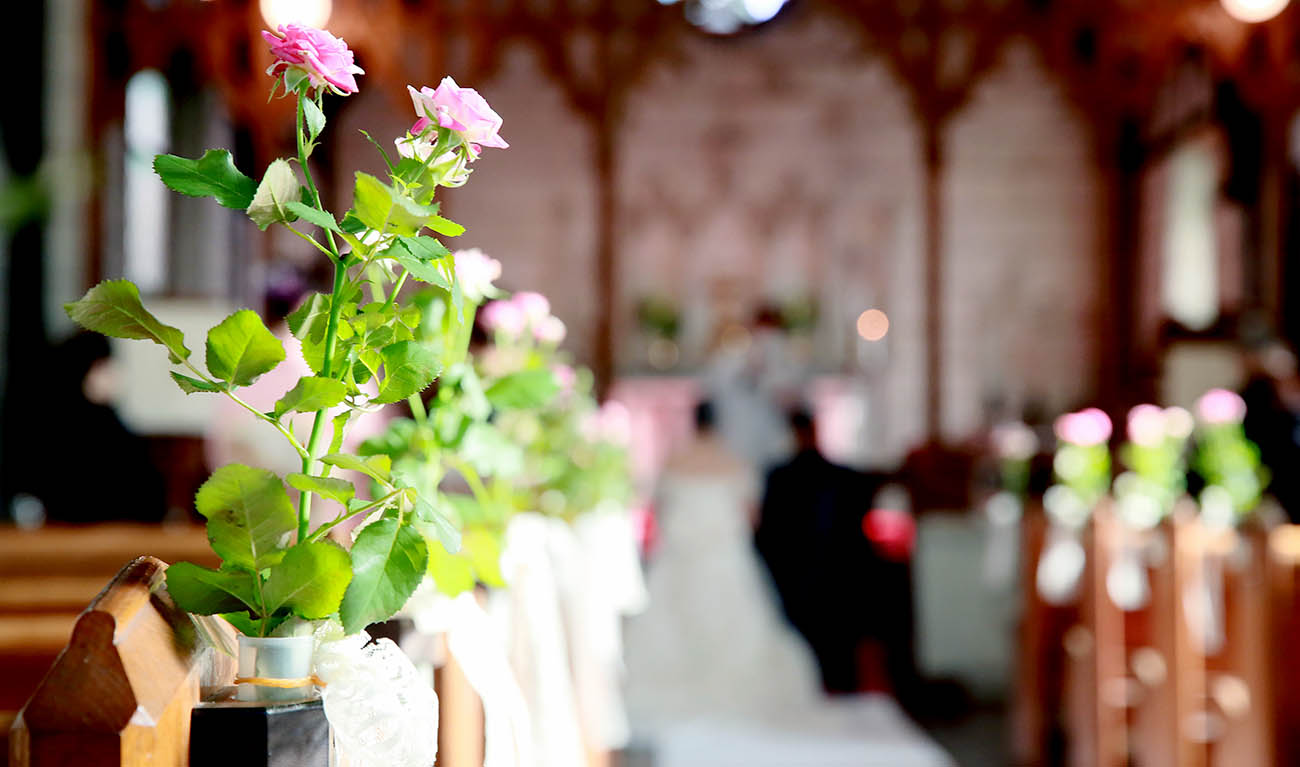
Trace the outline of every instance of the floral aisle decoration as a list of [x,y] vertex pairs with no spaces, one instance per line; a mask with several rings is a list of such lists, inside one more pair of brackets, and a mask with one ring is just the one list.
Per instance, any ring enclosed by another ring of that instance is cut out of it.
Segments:
[[990,441],[997,467],[998,488],[984,503],[986,542],[983,571],[986,584],[995,589],[1005,589],[1014,585],[1019,557],[1019,525],[1023,515],[1025,500],[1029,490],[1032,462],[1039,449],[1039,441],[1032,428],[1020,421],[1008,421],[995,425],[990,434]]
[[1054,427],[1058,442],[1053,464],[1055,482],[1044,495],[1044,507],[1050,522],[1043,554],[1039,562],[1036,578],[1039,593],[1050,604],[1064,604],[1072,601],[1077,593],[1086,558],[1080,535],[1096,505],[1109,491],[1111,480],[1111,464],[1108,443],[1112,433],[1112,422],[1102,410],[1089,408],[1078,412],[1066,414],[1057,419]]
[[1139,610],[1148,603],[1150,595],[1148,566],[1167,555],[1163,540],[1153,536],[1152,532],[1172,511],[1176,501],[1186,493],[1186,453],[1194,422],[1190,412],[1178,407],[1163,408],[1150,404],[1142,404],[1130,409],[1127,418],[1127,441],[1120,447],[1119,456],[1125,470],[1116,477],[1113,486],[1116,512],[1122,524],[1117,531],[1121,537],[1106,577],[1107,591],[1112,601],[1124,610]]
[[[263,34],[274,56],[272,94],[295,100],[295,157],[272,160],[258,182],[242,173],[226,149],[212,149],[195,159],[159,154],[154,171],[170,189],[244,212],[262,230],[278,225],[306,242],[334,267],[332,291],[312,294],[288,319],[312,374],[301,378],[267,413],[246,404],[239,391],[286,360],[284,347],[252,310],[237,311],[207,332],[202,366],[181,331],[162,322],[143,306],[136,286],[125,280],[103,281],[65,309],[84,328],[114,337],[147,340],[163,346],[173,364],[172,379],[186,394],[227,396],[291,445],[301,459],[301,471],[284,477],[240,463],[219,467],[200,489],[195,501],[222,566],[215,570],[180,561],[167,570],[167,589],[180,607],[192,613],[225,616],[255,648],[263,638],[306,633],[314,622],[322,639],[342,640],[397,612],[424,578],[431,548],[459,551],[458,525],[425,475],[382,454],[354,455],[341,448],[349,426],[358,415],[418,395],[442,373],[463,364],[473,300],[467,278],[457,276],[456,260],[439,238],[461,235],[463,228],[438,214],[437,189],[464,184],[484,147],[506,147],[498,132],[502,121],[477,93],[447,78],[435,89],[411,90],[417,119],[397,143],[396,160],[375,141],[387,171],[380,176],[356,172],[351,207],[340,216],[324,206],[308,162],[326,126],[323,98],[356,94],[359,69],[345,43],[324,31],[289,25]],[[284,676],[293,676],[292,692],[307,692],[311,668],[277,675],[261,666],[240,672],[251,681],[240,692],[283,696]],[[386,758],[399,764],[429,762],[427,725],[420,737],[370,752],[368,764]],[[337,505],[335,517],[313,529],[309,525],[314,498]],[[371,482],[369,498],[347,479],[332,474],[337,469],[359,472]],[[404,301],[402,290],[410,282],[426,283],[431,300]],[[365,520],[346,548],[332,539],[352,520]],[[312,413],[310,431],[296,432],[289,415]],[[296,508],[287,489],[299,492]]]
[[1217,527],[1229,527],[1241,523],[1259,506],[1269,479],[1268,469],[1262,465],[1258,447],[1246,438],[1243,424],[1247,406],[1238,394],[1224,389],[1214,389],[1201,396],[1195,406],[1197,419],[1195,452],[1192,465],[1205,484],[1199,496],[1202,518],[1207,524]]
[[1251,555],[1249,545],[1237,531],[1238,527],[1249,520],[1260,505],[1269,479],[1268,470],[1262,465],[1258,448],[1246,437],[1243,424],[1246,413],[1246,403],[1234,392],[1224,389],[1213,389],[1201,396],[1195,404],[1196,424],[1192,467],[1204,484],[1199,497],[1202,549],[1201,564],[1185,596],[1187,626],[1204,654],[1213,655],[1221,650],[1226,640],[1225,587],[1225,567],[1242,567]]

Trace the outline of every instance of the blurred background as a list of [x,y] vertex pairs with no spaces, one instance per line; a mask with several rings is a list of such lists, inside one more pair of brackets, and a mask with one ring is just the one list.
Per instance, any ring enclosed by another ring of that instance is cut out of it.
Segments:
[[[1067,752],[1055,703],[1031,702],[1047,721],[1026,725],[1012,716],[1025,670],[1024,620],[1053,621],[1029,612],[1017,538],[997,552],[984,502],[999,486],[993,433],[1000,423],[1026,423],[1049,452],[1054,417],[1090,404],[1119,417],[1140,401],[1189,407],[1207,388],[1241,389],[1252,376],[1292,383],[1300,271],[1289,268],[1300,249],[1300,11],[1280,0],[48,0],[6,6],[11,33],[0,143],[0,516],[19,525],[113,519],[186,521],[207,468],[204,440],[218,414],[173,388],[154,349],[78,338],[61,308],[102,278],[131,278],[163,319],[195,334],[241,306],[281,318],[305,291],[327,287],[329,276],[309,246],[281,232],[262,233],[240,213],[170,194],[152,173],[152,155],[227,146],[249,177],[293,148],[289,101],[266,102],[269,55],[257,32],[289,20],[325,27],[348,42],[366,73],[358,96],[326,101],[334,129],[311,158],[329,204],[341,210],[353,170],[383,168],[360,128],[377,137],[400,135],[412,119],[405,85],[436,84],[446,73],[483,94],[502,117],[510,151],[484,154],[470,185],[441,193],[444,214],[467,226],[462,245],[479,247],[504,263],[503,288],[542,291],[569,329],[569,349],[595,371],[600,391],[628,407],[638,482],[649,500],[665,464],[689,435],[696,401],[711,398],[730,450],[761,472],[796,449],[786,411],[806,410],[822,455],[872,481],[861,506],[907,513],[906,529],[877,532],[906,565],[891,585],[845,595],[845,610],[884,610],[903,636],[883,642],[908,656],[885,688],[919,685],[908,709],[964,764],[1046,763]],[[1288,473],[1299,434],[1283,429],[1263,456],[1277,478]],[[75,447],[79,475],[43,460],[58,445]]]

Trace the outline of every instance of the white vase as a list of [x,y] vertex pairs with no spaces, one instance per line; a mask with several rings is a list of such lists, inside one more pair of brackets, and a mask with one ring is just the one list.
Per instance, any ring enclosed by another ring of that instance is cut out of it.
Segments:
[[[313,669],[314,638],[310,636],[278,637],[251,637],[240,635],[238,677],[245,678],[305,680],[311,676]],[[309,682],[304,685],[286,688],[245,683],[238,684],[237,699],[244,701],[279,702],[298,701],[311,698],[315,687]]]

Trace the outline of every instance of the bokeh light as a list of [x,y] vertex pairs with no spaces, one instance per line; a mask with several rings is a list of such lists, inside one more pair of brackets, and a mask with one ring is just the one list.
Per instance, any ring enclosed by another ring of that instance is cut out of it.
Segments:
[[871,309],[864,311],[857,319],[857,331],[862,338],[868,341],[877,341],[883,339],[888,332],[890,323],[886,314],[878,309]]
[[1223,7],[1231,16],[1243,22],[1252,23],[1262,22],[1272,18],[1281,12],[1289,4],[1289,0],[1222,0]]
[[332,9],[332,0],[260,0],[259,5],[263,17],[271,29],[276,29],[282,24],[294,23],[309,27],[324,28],[329,19]]

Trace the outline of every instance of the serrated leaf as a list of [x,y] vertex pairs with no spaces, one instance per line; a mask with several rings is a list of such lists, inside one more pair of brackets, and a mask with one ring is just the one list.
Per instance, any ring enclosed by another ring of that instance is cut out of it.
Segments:
[[[314,373],[323,373],[324,351],[324,341],[327,331],[330,312],[330,297],[315,292],[287,317],[287,323],[294,336],[300,340],[304,359]],[[356,313],[356,304],[349,301],[340,307],[340,320],[336,332],[336,346],[334,358],[331,362],[331,371],[337,370],[346,358],[354,332],[345,320]]]
[[276,159],[269,164],[251,202],[245,211],[252,221],[262,230],[274,223],[292,220],[292,215],[286,206],[296,204],[301,194],[299,181],[289,163],[282,159]]
[[338,453],[341,449],[343,441],[345,437],[347,425],[355,412],[349,409],[336,415],[332,420],[333,434],[328,451],[331,454]]
[[206,347],[206,363],[209,371],[214,377],[237,386],[248,386],[263,374],[275,368],[285,357],[284,345],[266,327],[259,316],[251,310],[239,310],[208,331]]
[[143,307],[136,285],[126,280],[109,280],[92,287],[80,300],[64,305],[65,311],[72,320],[86,329],[116,338],[151,340],[167,348],[174,361],[187,359],[191,352],[184,344],[183,334],[179,329],[164,324]]
[[446,514],[433,504],[437,494],[429,493],[422,493],[417,495],[415,504],[416,522],[424,534],[437,539],[448,552],[455,553],[461,549],[461,532],[456,523]]
[[436,239],[429,237],[404,237],[397,238],[384,254],[400,263],[413,276],[420,281],[450,290],[454,276],[453,268],[443,260],[450,255],[450,251]]
[[304,116],[308,129],[309,140],[314,141],[324,129],[326,122],[325,116],[318,105],[311,99],[309,98],[302,101],[304,109]]
[[381,352],[384,362],[384,379],[374,403],[391,403],[399,401],[428,387],[441,371],[436,350],[414,341],[401,341],[385,347]]
[[313,206],[307,205],[297,201],[287,203],[287,209],[302,219],[321,228],[337,233],[343,233],[332,215]]
[[184,195],[198,197],[212,197],[222,206],[244,211],[252,204],[258,185],[236,168],[228,151],[224,149],[209,149],[197,160],[165,154],[155,156],[153,167],[156,173],[169,188]]
[[366,226],[378,232],[413,235],[436,217],[437,208],[419,204],[391,186],[364,172],[357,172],[354,193],[353,211],[356,218]]
[[528,409],[540,407],[548,403],[558,390],[558,386],[552,373],[548,370],[524,370],[504,376],[491,384],[485,392],[487,398],[497,409]]
[[202,615],[210,615],[248,610],[259,611],[255,595],[255,576],[249,572],[230,570],[213,570],[187,562],[178,562],[168,567],[166,573],[167,589],[176,605],[186,612]]
[[282,561],[271,569],[263,588],[267,614],[286,607],[299,617],[310,620],[325,618],[338,611],[344,594],[352,578],[351,561],[348,553],[335,543],[328,541],[319,541],[299,544],[288,549]]
[[208,536],[213,549],[226,563],[254,572],[275,564],[283,555],[283,550],[296,530],[297,519],[291,502],[279,478],[272,472],[239,464],[229,464],[218,469],[200,488],[196,496],[196,509],[207,521]]
[[400,525],[397,519],[383,519],[361,528],[351,550],[353,577],[342,600],[340,612],[345,634],[354,634],[372,623],[386,620],[401,609],[424,577],[427,566],[427,549],[423,538],[409,526]]
[[332,453],[321,458],[323,463],[342,469],[361,472],[381,482],[388,484],[392,465],[391,460],[385,455],[370,456],[364,459],[345,453]]
[[315,376],[300,377],[300,381],[276,403],[272,415],[277,418],[290,411],[313,412],[334,407],[342,402],[347,392],[347,386],[340,380]]
[[184,375],[171,370],[170,374],[172,378],[186,394],[198,393],[199,392],[212,393],[221,392],[222,388],[218,385]]
[[339,478],[321,477],[298,473],[287,474],[286,479],[291,486],[301,491],[314,493],[322,497],[345,504],[355,496],[355,489],[351,482]]

